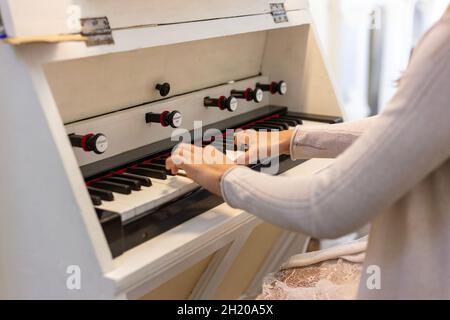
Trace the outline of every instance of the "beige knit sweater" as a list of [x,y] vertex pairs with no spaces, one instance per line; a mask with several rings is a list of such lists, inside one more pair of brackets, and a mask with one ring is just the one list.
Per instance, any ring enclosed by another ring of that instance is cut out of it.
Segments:
[[[450,49],[450,9],[446,15],[427,34],[416,49],[409,66],[399,85],[398,92],[379,116],[352,123],[313,128],[298,127],[291,143],[291,154],[294,159],[316,157],[338,157],[333,165],[311,177],[275,177],[257,173],[244,167],[234,168],[226,172],[221,181],[223,197],[229,205],[243,209],[273,224],[322,238],[336,237],[352,231],[368,222],[372,223],[366,259],[359,290],[359,298],[365,299],[438,298],[450,299]],[[367,281],[375,269],[367,267],[379,266],[381,290],[367,285]]]

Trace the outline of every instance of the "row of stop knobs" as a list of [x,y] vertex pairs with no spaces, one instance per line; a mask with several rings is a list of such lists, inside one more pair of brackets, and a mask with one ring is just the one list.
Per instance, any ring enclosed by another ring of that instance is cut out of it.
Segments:
[[[204,106],[207,107],[219,108],[221,110],[227,110],[234,113],[238,106],[238,99],[242,99],[250,102],[251,101],[258,103],[262,102],[263,98],[264,92],[269,92],[272,94],[276,94],[285,95],[287,92],[287,84],[283,81],[278,82],[273,82],[269,84],[257,84],[255,89],[249,88],[245,90],[232,90],[229,97],[222,96],[218,98],[204,97]],[[82,135],[72,134],[68,136],[73,147],[81,148],[86,152],[93,152],[97,154],[101,154],[105,152],[108,147],[108,142],[106,136],[101,133],[96,134],[90,134]],[[176,128],[180,127],[182,123],[182,116],[180,112],[175,110],[176,111],[165,111],[161,113],[153,113],[151,112],[146,114],[146,123],[158,123],[162,126]]]
[[[285,81],[280,81],[278,82],[273,82],[269,84],[260,84],[258,83],[254,89],[248,88],[245,90],[232,90],[229,97],[221,96],[217,98],[205,97],[204,100],[204,106],[210,108],[217,108],[221,110],[227,110],[234,113],[238,106],[238,101],[240,98],[249,102],[252,101],[258,103],[262,102],[264,96],[264,92],[269,92],[272,94],[276,94],[285,95],[287,92],[287,85]],[[162,113],[153,113],[151,112],[146,114],[146,123],[158,123],[162,126],[176,128],[180,127],[182,122],[182,117],[181,113],[175,110],[176,111],[165,111]]]
[[273,82],[269,84],[257,84],[255,88],[256,89],[248,88],[245,90],[232,90],[230,96],[222,96],[218,98],[204,97],[204,107],[216,107],[222,110],[227,110],[233,112],[237,109],[238,105],[238,99],[242,99],[250,102],[251,101],[258,103],[262,102],[265,91],[272,94],[276,94],[285,95],[287,92],[287,84],[283,81],[278,82]]

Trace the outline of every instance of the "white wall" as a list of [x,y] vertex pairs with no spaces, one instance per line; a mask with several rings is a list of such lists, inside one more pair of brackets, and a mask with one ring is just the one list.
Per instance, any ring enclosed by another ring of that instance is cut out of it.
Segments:
[[[376,75],[379,70],[379,79],[373,82],[379,84],[379,90],[375,90],[380,110],[396,91],[395,82],[406,68],[410,55],[411,50],[420,36],[438,19],[448,4],[449,0],[318,0],[310,0],[310,5],[325,52],[327,58],[331,65],[346,112],[350,120],[363,117],[369,115],[369,65],[374,65]],[[382,51],[374,55],[380,58],[380,65],[376,67],[369,58],[371,30],[379,31],[381,47]],[[369,15],[375,12],[374,19]]]

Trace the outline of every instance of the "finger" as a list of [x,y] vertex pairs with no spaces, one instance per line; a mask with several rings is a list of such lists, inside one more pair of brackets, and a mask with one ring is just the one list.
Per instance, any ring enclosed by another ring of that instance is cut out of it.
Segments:
[[190,161],[190,159],[186,159],[186,154],[183,156],[179,156],[177,155],[172,157],[172,162],[177,163],[175,167],[176,169],[176,174],[180,174],[180,170],[183,170],[186,176],[194,180],[197,175],[196,169],[197,171],[200,166],[199,166]]
[[191,152],[193,146],[194,145],[185,143],[181,143],[177,145],[176,145],[174,149],[172,151],[172,156],[177,155],[183,155],[183,153],[187,152]]
[[176,157],[174,162],[174,157],[171,157],[166,160],[166,169],[171,171],[170,172],[174,175],[177,175],[179,171],[179,166],[182,166],[182,162],[181,160],[177,160],[177,158]]
[[241,165],[247,164],[248,164],[248,163],[250,156],[248,151],[244,153],[237,157],[235,162],[238,164],[243,164]]
[[234,163],[234,157],[233,159],[228,156],[228,151],[226,155],[220,150],[212,146],[208,146],[203,149],[203,163],[206,164],[230,164]]
[[185,172],[189,174],[191,170],[190,169],[193,165],[190,160],[186,158],[186,154],[182,155],[184,156],[178,155],[176,155],[172,157],[172,162],[174,163],[174,167],[172,167],[172,173],[177,174],[180,170],[184,170]]
[[180,168],[182,170],[186,163],[188,163],[190,160],[192,152],[191,151],[192,148],[191,145],[185,144],[181,144],[176,147],[172,153],[172,154],[166,161],[166,169],[171,170],[172,174],[177,174]]

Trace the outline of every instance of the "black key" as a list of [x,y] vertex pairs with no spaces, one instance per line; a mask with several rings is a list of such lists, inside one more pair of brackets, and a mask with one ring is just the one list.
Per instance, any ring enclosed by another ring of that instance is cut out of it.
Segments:
[[99,182],[92,183],[91,186],[101,189],[119,193],[122,194],[130,194],[131,192],[131,188],[127,185],[119,183],[103,181],[97,181]]
[[112,201],[114,200],[114,196],[112,192],[107,190],[103,190],[89,186],[87,188],[90,195],[92,195],[97,196],[101,198],[101,200],[108,201]]
[[300,119],[304,121],[309,121],[325,123],[330,124],[342,123],[343,121],[344,120],[340,117],[332,116],[319,115],[302,113],[290,113],[290,112],[286,114],[287,116],[296,118]]
[[293,117],[286,114],[282,115],[280,115],[276,118],[273,119],[284,119],[282,120],[289,119],[295,119],[293,120],[297,122],[299,121],[297,117]]
[[268,124],[267,122],[267,124],[264,122],[260,122],[262,123],[258,123],[255,125],[259,126],[275,129],[281,131],[285,130],[284,129],[284,127],[280,125],[274,124]]
[[167,179],[167,175],[165,171],[163,171],[152,169],[147,168],[139,166],[136,167],[127,169],[128,172],[134,174],[150,177],[157,179],[165,180]]
[[302,124],[303,120],[300,116],[296,116],[288,114],[282,116],[288,119],[293,119],[301,122]]
[[222,142],[226,139],[221,135],[217,136],[215,136],[209,137],[210,138],[204,140],[204,142],[208,142],[212,143],[217,142],[215,143]]
[[269,129],[276,130],[280,131],[284,129],[283,128],[279,126],[271,125],[267,124],[267,125],[260,123],[259,123],[254,126],[260,128],[265,129]]
[[271,167],[272,163],[270,159],[263,159],[265,160],[261,160],[260,163],[261,167],[263,168],[267,168]]
[[90,195],[92,203],[97,206],[102,204],[101,198],[98,196],[90,194],[92,195]]
[[295,125],[296,122],[295,121],[291,121],[283,119],[275,118],[271,118],[273,119],[269,119],[268,121],[284,125],[285,126],[287,125],[288,127],[292,125]]
[[294,125],[296,126],[302,124],[302,121],[301,121],[297,119],[288,118],[282,117],[277,118],[284,121],[291,121],[296,124]]
[[271,125],[272,124],[282,126],[282,127],[284,130],[288,130],[289,128],[289,124],[287,124],[287,123],[280,120],[276,121],[278,120],[267,120],[261,123],[265,125],[267,124]]
[[149,168],[150,169],[159,170],[164,172],[168,175],[173,175],[170,170],[167,170],[165,166],[165,164],[150,163],[146,163],[144,164],[140,164],[139,167]]
[[109,177],[102,180],[105,181],[119,183],[124,184],[129,186],[132,190],[137,191],[141,190],[141,186],[140,182],[133,180],[128,179],[120,177]]
[[214,142],[208,141],[202,141],[202,147],[205,147],[212,144]]
[[140,163],[139,166],[152,169],[160,170],[165,171],[166,169],[165,164],[149,163]]
[[207,137],[209,138],[204,138],[206,139],[202,140],[202,145],[207,145],[212,143],[216,140],[215,139],[211,137]]
[[151,160],[152,163],[161,164],[165,165],[167,158],[157,158],[159,159],[155,159]]
[[279,117],[279,119],[283,119],[296,121],[300,126],[303,122],[302,119],[299,118],[294,116],[282,115],[284,116]]
[[264,130],[268,132],[276,131],[276,129],[270,128],[265,127],[261,126],[254,125],[254,126],[249,127],[249,129],[252,129],[256,131],[260,131]]
[[289,126],[294,127],[298,125],[299,124],[298,121],[286,119],[276,118],[271,120],[273,121],[277,120],[278,121],[282,121],[283,123],[287,123]]
[[128,173],[125,173],[117,175],[117,177],[121,177],[139,182],[141,185],[142,186],[148,187],[152,186],[152,184],[151,180],[147,177],[133,174]]
[[222,136],[208,136],[203,139],[205,140],[202,140],[202,143],[212,143],[222,141]]

